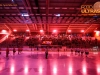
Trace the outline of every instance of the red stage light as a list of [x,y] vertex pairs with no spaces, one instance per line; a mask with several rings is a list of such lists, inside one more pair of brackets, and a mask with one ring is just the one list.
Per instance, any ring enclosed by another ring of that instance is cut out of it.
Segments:
[[53,30],[53,33],[57,33],[57,30]]
[[41,30],[39,31],[42,33],[45,31]]
[[26,30],[26,32],[29,32],[31,30]]
[[0,31],[3,33],[7,33],[7,31],[5,30]]
[[96,31],[96,36],[99,36],[100,32],[98,31]]
[[15,29],[12,31],[17,32],[17,30]]
[[81,30],[81,32],[84,32],[84,30]]
[[71,30],[68,30],[68,32],[71,32]]

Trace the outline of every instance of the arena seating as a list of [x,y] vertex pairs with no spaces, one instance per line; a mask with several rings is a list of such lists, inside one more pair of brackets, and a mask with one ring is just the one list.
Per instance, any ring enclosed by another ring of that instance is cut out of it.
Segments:
[[5,47],[3,46],[7,47],[6,46],[12,47],[15,46],[16,47],[31,46],[35,46],[42,45],[42,42],[45,41],[49,41],[49,40],[53,42],[49,45],[56,45],[65,46],[69,48],[92,48],[96,46],[100,47],[98,46],[100,46],[100,41],[96,39],[92,40],[94,39],[91,39],[91,37],[83,39],[81,38],[83,37],[61,37],[63,38],[55,37],[57,38],[53,37],[52,38],[48,36],[49,37],[45,37],[41,39],[36,37],[28,37],[30,38],[26,40],[25,41],[26,37],[16,37],[12,40],[10,37],[3,42],[2,41],[1,46]]

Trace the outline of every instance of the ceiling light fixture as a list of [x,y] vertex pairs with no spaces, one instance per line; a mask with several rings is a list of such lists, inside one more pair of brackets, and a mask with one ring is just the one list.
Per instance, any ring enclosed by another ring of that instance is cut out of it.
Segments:
[[68,32],[71,32],[71,30],[68,30]]
[[81,30],[81,32],[84,32],[84,30]]
[[31,30],[26,30],[26,32],[29,32]]
[[3,30],[2,29],[1,34],[7,34],[7,30]]
[[53,30],[53,33],[57,33],[57,30]]
[[56,14],[54,15],[59,17],[60,15],[61,14]]
[[17,30],[15,29],[12,31],[17,32]]
[[6,30],[2,30],[2,33],[6,33],[7,31]]
[[43,33],[45,31],[41,30],[40,29],[40,33]]
[[21,16],[29,16],[29,14],[27,13],[22,13]]

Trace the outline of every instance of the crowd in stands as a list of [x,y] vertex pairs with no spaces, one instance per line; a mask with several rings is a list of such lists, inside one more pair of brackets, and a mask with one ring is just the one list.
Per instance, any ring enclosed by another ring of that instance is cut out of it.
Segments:
[[44,36],[40,37],[31,36],[31,38],[30,36],[27,40],[26,37],[12,37],[15,39],[13,39],[10,37],[5,40],[5,41],[0,44],[2,48],[3,47],[7,47],[7,46],[11,47],[15,46],[16,47],[22,47],[26,45],[27,46],[34,46],[43,45],[43,41],[51,41],[51,44],[48,45],[56,45],[65,46],[69,48],[91,48],[95,46],[100,46],[100,42],[95,38],[96,39],[92,39],[91,37],[86,38],[88,37],[82,38],[84,37],[79,37],[75,36],[77,37],[70,36],[58,37],[59,36],[53,37],[47,36],[46,38],[45,36],[43,37]]
[[16,47],[19,55],[23,50],[23,46],[29,46],[32,50],[32,46],[35,50],[36,47],[36,50],[39,50],[39,48],[44,49],[46,56],[47,59],[48,51],[49,50],[57,50],[58,52],[61,51],[62,48],[64,52],[65,51],[66,51],[68,47],[72,53],[75,52],[75,54],[81,55],[86,54],[86,57],[89,53],[89,49],[88,48],[98,47],[99,49],[100,45],[100,41],[93,37],[86,37],[70,36],[37,36],[39,37],[35,36],[29,36],[25,37],[21,36],[12,36],[14,37],[9,37],[4,41],[1,43],[0,44],[0,51],[1,49],[2,48],[6,48],[6,57],[8,57],[9,53],[9,48],[13,48],[13,55],[15,55],[16,49],[15,49]]

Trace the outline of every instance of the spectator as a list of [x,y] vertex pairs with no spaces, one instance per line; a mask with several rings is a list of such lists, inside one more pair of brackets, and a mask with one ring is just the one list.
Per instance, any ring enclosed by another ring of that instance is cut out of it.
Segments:
[[14,56],[16,51],[15,48],[13,48],[13,54]]
[[9,57],[9,48],[7,46],[6,53],[6,57]]
[[47,60],[48,58],[48,48],[45,52],[45,56]]
[[0,56],[1,54],[1,47],[0,49]]

